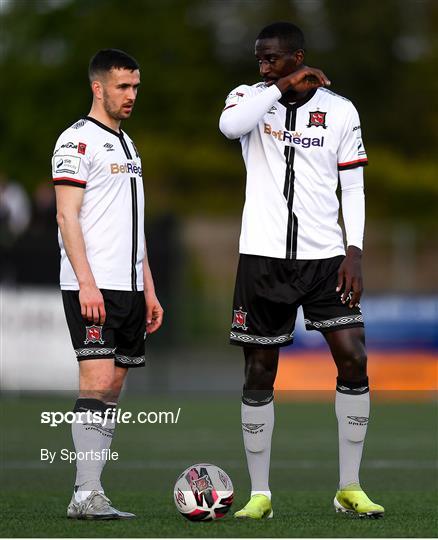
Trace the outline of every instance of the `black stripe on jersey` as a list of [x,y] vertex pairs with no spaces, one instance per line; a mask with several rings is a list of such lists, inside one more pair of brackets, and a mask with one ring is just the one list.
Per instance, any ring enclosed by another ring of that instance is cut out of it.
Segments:
[[132,155],[130,151],[126,141],[123,136],[123,134],[121,134],[120,139],[120,141],[126,156],[128,159],[132,159]]
[[296,260],[297,256],[297,246],[298,224],[298,219],[295,213],[292,213],[292,222],[293,220],[292,227],[292,241],[291,258]]
[[[298,218],[293,212],[294,185],[295,181],[295,172],[293,167],[295,155],[295,146],[285,146],[286,172],[283,193],[287,201],[288,213],[287,235],[286,242],[286,259],[296,259],[297,257]],[[286,98],[282,97],[279,101],[286,109],[286,115],[285,128],[289,131],[294,131],[296,127],[296,123],[297,109],[309,101],[315,95],[317,88],[307,94],[305,98],[291,105]]]
[[[137,291],[137,273],[136,269],[138,245],[138,211],[137,188],[136,177],[130,177],[131,187],[132,215],[132,240],[131,263],[131,283],[132,291]],[[119,139],[126,156],[128,159],[132,159],[132,155],[122,132]]]
[[131,184],[132,206],[132,244],[131,267],[131,282],[133,291],[137,291],[137,277],[136,264],[137,260],[138,240],[138,214],[137,191],[137,185],[135,176],[130,178]]
[[[295,152],[295,147],[291,146],[285,146],[286,171],[285,176],[285,180],[283,192],[287,202],[288,214],[287,234],[286,243],[286,259],[296,258],[297,244],[296,246],[298,221],[296,220],[292,210],[293,206],[294,189],[295,173],[293,167]],[[286,103],[286,119],[285,126],[288,131],[291,131],[295,129],[297,108]]]

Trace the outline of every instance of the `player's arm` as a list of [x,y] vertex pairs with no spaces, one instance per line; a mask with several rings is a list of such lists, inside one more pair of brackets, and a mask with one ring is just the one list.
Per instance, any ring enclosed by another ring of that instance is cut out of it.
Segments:
[[343,289],[342,300],[345,304],[351,291],[351,298],[349,302],[349,307],[355,307],[359,302],[363,291],[362,268],[361,262],[365,217],[363,168],[368,162],[366,152],[362,141],[360,120],[356,109],[349,101],[345,111],[345,120],[342,131],[337,155],[339,176],[342,191],[341,200],[347,243],[347,251],[346,256],[338,271],[338,291]]
[[154,283],[151,271],[149,264],[147,252],[146,239],[144,239],[144,243],[145,255],[143,261],[144,292],[146,305],[146,330],[148,334],[152,333],[159,329],[162,323],[164,311],[156,295]]
[[61,234],[65,250],[78,280],[80,290],[79,295],[82,316],[88,320],[98,324],[103,325],[105,321],[106,315],[103,297],[100,291],[97,287],[86,254],[86,249],[82,230],[79,219],[79,215],[83,200],[84,190],[65,185],[55,185],[57,212],[57,221]]
[[228,139],[235,139],[239,138],[253,130],[261,119],[277,100],[281,98],[281,93],[277,86],[273,85],[254,95],[251,95],[251,89],[247,86],[241,86],[232,91],[227,98],[225,106],[220,118],[219,125],[220,130]]
[[365,220],[365,206],[363,172],[363,167],[355,167],[357,168],[339,171],[339,175],[341,187],[341,201],[343,217],[347,241],[347,249],[346,256],[339,269],[338,274],[338,282],[337,291],[344,289],[341,297],[344,304],[348,299],[348,294],[352,293],[349,303],[350,308],[355,306],[359,303],[363,290],[362,267],[361,262]]
[[302,66],[301,68],[282,78],[276,81],[275,84],[282,94],[292,91],[298,94],[310,91],[316,88],[330,86],[331,82],[323,72],[319,69],[306,66]]
[[277,101],[281,98],[283,94],[291,90],[295,92],[299,93],[311,90],[320,86],[329,86],[330,82],[323,72],[318,69],[305,66],[293,73],[269,85],[262,91],[254,95],[250,95],[250,87],[244,86],[239,87],[232,91],[227,98],[225,107],[221,115],[219,125],[221,131],[228,139],[235,139],[247,134],[255,128],[261,119],[273,105]]

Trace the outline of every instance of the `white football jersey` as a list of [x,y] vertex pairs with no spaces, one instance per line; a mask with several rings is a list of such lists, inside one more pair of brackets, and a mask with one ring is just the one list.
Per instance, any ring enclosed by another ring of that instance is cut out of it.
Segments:
[[233,90],[228,96],[221,123],[226,121],[226,115],[238,114],[239,107],[262,93],[266,93],[263,102],[264,109],[256,125],[240,137],[242,152],[247,171],[246,198],[244,207],[240,240],[240,253],[287,259],[322,259],[345,254],[342,230],[338,223],[339,202],[336,193],[338,182],[338,171],[367,165],[367,158],[361,137],[361,131],[358,113],[350,101],[324,88],[311,91],[304,100],[290,104],[284,99],[276,86],[267,87],[263,82],[252,86],[242,85]]
[[[135,146],[125,132],[118,133],[89,116],[78,121],[62,133],[56,144],[52,160],[53,181],[55,185],[68,185],[84,190],[84,197],[79,218],[85,242],[87,258],[98,288],[131,291],[143,290],[144,229],[144,197],[141,161]],[[79,290],[78,281],[66,253],[60,232],[58,232],[61,255],[60,284],[62,290]]]

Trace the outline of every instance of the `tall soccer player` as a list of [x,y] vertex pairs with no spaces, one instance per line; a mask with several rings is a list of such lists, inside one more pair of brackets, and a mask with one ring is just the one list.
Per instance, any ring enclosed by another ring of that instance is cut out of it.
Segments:
[[145,366],[145,336],[159,329],[164,313],[155,293],[154,283],[148,261],[144,231],[144,197],[141,160],[134,143],[120,127],[121,121],[129,118],[134,106],[140,81],[139,65],[132,57],[117,49],[106,49],[98,52],[90,61],[89,77],[93,98],[90,112],[63,132],[56,143],[52,161],[53,177],[56,193],[61,259],[60,282],[65,313],[75,354],[79,363],[80,393],[73,411],[84,413],[83,421],[88,413],[96,413],[97,421],[72,424],[72,434],[76,452],[83,452],[86,458],[76,462],[76,478],[73,495],[67,510],[67,517],[79,519],[129,519],[135,515],[115,509],[104,493],[100,479],[105,462],[105,452],[110,448],[115,426],[109,411],[115,407],[129,368]]
[[[364,222],[363,166],[367,164],[358,113],[350,101],[328,90],[330,82],[322,71],[304,65],[304,35],[294,24],[279,22],[265,27],[259,34],[255,43],[255,54],[263,82],[250,86],[241,84],[230,93],[220,120],[220,129],[227,138],[240,140],[247,172],[246,195],[240,240],[240,257],[235,288],[231,343],[243,346],[245,361],[245,380],[242,399],[242,430],[252,488],[249,503],[234,515],[240,518],[269,518],[273,516],[269,479],[271,440],[274,423],[273,388],[278,365],[279,347],[291,344],[298,306],[303,306],[306,330],[319,330],[327,341],[338,371],[335,406],[339,430],[339,487],[334,499],[335,510],[361,516],[378,517],[383,516],[384,508],[370,500],[359,485],[359,471],[370,407],[363,319],[359,303],[362,292],[361,264]],[[346,252],[342,231],[338,224],[339,203],[336,192],[339,181],[342,189],[342,210],[346,232]]]

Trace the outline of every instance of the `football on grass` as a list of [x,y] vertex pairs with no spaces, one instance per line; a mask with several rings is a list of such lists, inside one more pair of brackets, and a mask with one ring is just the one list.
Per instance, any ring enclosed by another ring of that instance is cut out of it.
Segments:
[[233,486],[230,478],[222,469],[214,465],[201,463],[193,465],[185,470],[177,479],[174,489],[174,499],[177,509],[183,516],[192,521],[208,521],[217,519],[223,517],[229,510],[233,501]]

